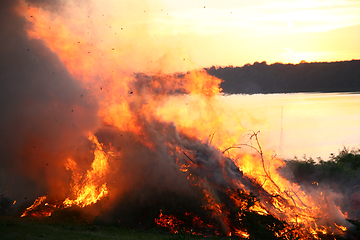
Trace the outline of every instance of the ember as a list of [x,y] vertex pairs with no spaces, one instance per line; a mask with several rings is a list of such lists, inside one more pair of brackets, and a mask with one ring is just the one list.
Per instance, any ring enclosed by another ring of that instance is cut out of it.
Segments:
[[[260,145],[260,133],[247,130],[242,126],[241,113],[232,112],[221,100],[221,79],[208,75],[205,71],[192,70],[185,73],[173,73],[175,63],[172,55],[167,55],[162,48],[153,42],[153,36],[145,32],[142,19],[131,24],[124,19],[118,19],[110,9],[95,8],[89,11],[67,0],[56,12],[50,8],[27,4],[21,0],[16,12],[27,21],[27,37],[57,56],[56,64],[63,66],[70,79],[80,90],[63,99],[59,98],[48,109],[56,108],[51,123],[45,122],[46,132],[56,132],[60,139],[50,138],[57,143],[53,145],[39,133],[29,136],[23,155],[31,160],[24,171],[35,183],[39,182],[41,195],[22,213],[21,217],[50,217],[54,211],[65,211],[75,208],[86,213],[88,221],[114,222],[132,226],[165,228],[172,233],[184,232],[205,236],[221,235],[265,239],[311,239],[323,236],[345,236],[352,226],[332,201],[317,193],[306,193],[297,185],[281,176],[277,170],[285,163]],[[149,64],[159,51],[164,54],[155,66]],[[125,27],[123,38],[119,40],[114,33],[118,33]],[[71,104],[64,104],[69,99],[77,99]],[[146,18],[152,15],[143,14],[136,17]],[[63,118],[63,112],[74,114]],[[62,104],[70,108],[62,111]],[[42,124],[37,130],[41,132]]]

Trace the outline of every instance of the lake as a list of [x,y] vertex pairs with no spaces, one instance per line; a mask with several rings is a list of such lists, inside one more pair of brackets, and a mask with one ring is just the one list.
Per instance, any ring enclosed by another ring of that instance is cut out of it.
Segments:
[[242,124],[245,129],[261,132],[260,137],[262,145],[266,145],[266,148],[274,151],[279,157],[288,158],[292,158],[296,156],[301,159],[304,155],[314,158],[320,157],[324,160],[328,159],[331,153],[336,154],[345,147],[352,149],[358,149],[360,146],[360,93],[295,93],[293,94],[265,94],[243,95],[231,95],[222,97],[226,103],[230,105],[234,112],[241,112],[244,117]]

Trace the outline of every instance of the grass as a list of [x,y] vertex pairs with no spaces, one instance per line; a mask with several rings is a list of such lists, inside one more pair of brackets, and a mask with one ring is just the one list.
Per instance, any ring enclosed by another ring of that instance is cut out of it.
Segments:
[[[185,239],[189,240],[194,239],[203,239],[203,237],[180,233],[178,234],[170,234],[158,229],[147,230],[133,229],[115,226],[101,226],[90,224],[83,224],[69,223],[55,222],[33,219],[22,219],[4,216],[0,216],[0,240],[15,239],[20,240],[24,239],[29,240],[62,240],[66,239],[77,240],[111,240],[119,239],[126,240],[140,239],[153,240],[164,239],[172,240]],[[208,237],[205,239],[220,239],[215,237]]]

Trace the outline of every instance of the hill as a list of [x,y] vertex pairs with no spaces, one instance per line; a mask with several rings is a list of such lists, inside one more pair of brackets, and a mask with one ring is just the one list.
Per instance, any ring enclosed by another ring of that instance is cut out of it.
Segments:
[[252,65],[248,64],[241,67],[213,67],[205,69],[209,74],[225,80],[221,85],[224,93],[232,94],[277,93],[312,92],[355,92],[360,91],[360,60],[351,60],[353,61],[333,62],[321,62],[293,64],[288,64],[276,63],[269,65],[265,62],[256,62]]

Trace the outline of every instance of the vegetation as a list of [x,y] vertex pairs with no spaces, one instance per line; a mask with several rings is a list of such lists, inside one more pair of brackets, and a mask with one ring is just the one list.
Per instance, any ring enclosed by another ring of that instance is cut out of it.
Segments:
[[354,150],[350,151],[349,149],[345,148],[336,156],[332,154],[329,160],[327,161],[320,159],[317,161],[311,158],[304,157],[304,159],[300,160],[296,158],[293,160],[286,160],[286,168],[289,172],[293,173],[293,177],[291,180],[303,185],[308,184],[312,184],[316,181],[319,185],[322,184],[330,184],[333,188],[337,188],[343,185],[353,188],[360,184],[360,150]]
[[287,160],[286,165],[281,171],[288,179],[299,184],[303,188],[308,190],[312,188],[321,190],[325,193],[326,192],[338,195],[337,199],[335,199],[343,212],[347,212],[349,218],[355,219],[359,219],[360,215],[360,150],[350,150],[345,148],[337,155],[331,155],[330,159],[327,161],[320,159],[315,160],[310,158]]
[[265,62],[256,62],[252,65],[248,64],[241,67],[212,67],[205,70],[210,74],[224,80],[221,87],[225,93],[232,94],[275,93],[310,92],[355,92],[360,91],[360,60],[351,60],[353,61],[312,63],[288,64],[277,63],[269,65]]

